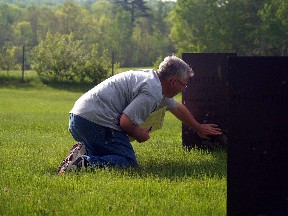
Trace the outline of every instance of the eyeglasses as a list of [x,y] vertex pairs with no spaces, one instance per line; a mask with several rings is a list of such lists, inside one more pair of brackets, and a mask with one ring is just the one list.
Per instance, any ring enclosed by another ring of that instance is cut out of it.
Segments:
[[184,87],[184,89],[188,86],[184,84],[176,77],[175,77],[178,82]]

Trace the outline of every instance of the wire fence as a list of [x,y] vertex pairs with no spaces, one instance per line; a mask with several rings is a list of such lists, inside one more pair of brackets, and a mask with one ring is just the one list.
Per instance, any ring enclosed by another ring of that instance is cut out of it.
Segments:
[[[24,46],[17,47],[15,50],[4,47],[0,47],[0,71],[7,71],[7,73],[10,71],[17,71],[21,72],[21,81],[24,82],[25,80],[25,71],[33,69],[31,67],[32,60],[30,55],[29,54],[33,47],[31,47],[23,45]],[[116,52],[112,51],[111,56],[111,75],[113,76],[115,73],[115,53]]]

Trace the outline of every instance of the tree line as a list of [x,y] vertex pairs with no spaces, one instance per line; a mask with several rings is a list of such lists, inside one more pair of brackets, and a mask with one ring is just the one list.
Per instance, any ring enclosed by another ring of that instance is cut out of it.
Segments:
[[269,55],[279,55],[283,56],[288,54],[288,1],[272,0],[186,0],[178,0],[176,8],[172,11],[173,23],[170,36],[178,52],[192,51],[197,52],[233,52],[239,55],[260,55],[264,56]]
[[[288,2],[276,0],[192,0],[165,1],[155,0],[74,0],[59,1],[53,0],[1,0],[0,5],[0,58],[1,68],[8,69],[17,65],[21,62],[23,44],[32,54],[27,59],[27,67],[45,62],[36,57],[38,52],[45,47],[51,47],[50,56],[55,54],[58,46],[66,52],[63,46],[56,43],[54,47],[47,44],[52,42],[51,36],[55,35],[59,43],[69,36],[70,43],[81,43],[82,61],[88,58],[91,64],[98,65],[92,59],[99,59],[104,56],[107,61],[114,52],[116,61],[123,67],[142,66],[151,66],[160,57],[175,53],[179,55],[184,52],[232,52],[241,55],[288,55]],[[78,55],[79,50],[73,50],[73,46],[69,46],[70,50],[68,55]],[[83,53],[94,52],[89,58]],[[49,56],[39,53],[44,59]],[[37,47],[41,44],[42,48]]]

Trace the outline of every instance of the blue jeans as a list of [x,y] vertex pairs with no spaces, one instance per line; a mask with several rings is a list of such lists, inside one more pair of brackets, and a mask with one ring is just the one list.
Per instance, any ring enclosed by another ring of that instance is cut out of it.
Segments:
[[136,158],[135,153],[127,135],[124,132],[111,129],[97,124],[83,118],[74,114],[70,114],[69,123],[69,130],[74,139],[79,142],[83,142],[86,148],[87,153],[88,157],[88,161],[91,167],[102,167],[106,165],[111,166],[116,166],[123,167],[134,166],[138,165]]

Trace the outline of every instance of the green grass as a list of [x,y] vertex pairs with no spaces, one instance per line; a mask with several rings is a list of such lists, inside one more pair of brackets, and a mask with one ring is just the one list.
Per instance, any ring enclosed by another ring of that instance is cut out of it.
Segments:
[[181,123],[174,118],[169,112],[166,116],[163,130],[155,132],[152,136],[151,140],[145,143],[133,143],[140,167],[131,169],[105,169],[86,172],[68,173],[60,177],[55,174],[61,161],[67,154],[71,146],[75,143],[67,130],[69,112],[77,98],[91,87],[78,85],[77,88],[67,84],[61,87],[44,85],[33,79],[25,83],[18,82],[17,79],[3,81],[3,75],[0,81],[0,139],[1,153],[0,162],[1,166],[0,179],[0,215],[120,215],[209,215],[226,215],[226,152],[219,150],[210,152],[193,148],[189,153],[181,148]]

